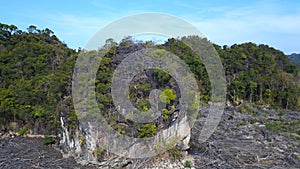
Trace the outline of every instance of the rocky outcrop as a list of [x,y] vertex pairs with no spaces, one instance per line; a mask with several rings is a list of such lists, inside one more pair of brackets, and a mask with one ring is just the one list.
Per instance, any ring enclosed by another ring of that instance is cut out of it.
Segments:
[[[101,130],[97,130],[97,126],[93,126],[92,123],[88,123],[88,127],[84,128],[80,125],[78,130],[72,135],[68,128],[67,128],[63,118],[61,116],[61,122],[62,132],[58,138],[60,139],[59,143],[61,148],[66,155],[75,157],[79,162],[83,164],[90,163],[99,164],[99,160],[95,152],[100,146],[103,151],[106,147],[101,147],[102,146],[105,133],[101,133]],[[183,116],[182,118],[178,118],[172,122],[172,123],[168,128],[157,133],[153,138],[153,142],[157,143],[166,142],[159,148],[163,149],[161,151],[163,152],[167,150],[166,145],[170,148],[176,146],[179,150],[184,151],[189,149],[189,143],[191,136],[191,128],[187,116]],[[125,147],[122,156],[127,157],[136,157],[137,148],[141,148],[140,146],[141,142],[135,142],[128,145],[122,145]],[[115,139],[110,139],[108,144],[112,147],[120,145],[119,140]],[[152,152],[155,156],[158,147],[147,147],[147,150],[152,151],[149,154]]]

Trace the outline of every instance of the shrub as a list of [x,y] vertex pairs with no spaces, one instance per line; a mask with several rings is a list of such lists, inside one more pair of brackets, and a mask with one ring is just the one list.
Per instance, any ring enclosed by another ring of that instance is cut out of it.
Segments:
[[191,168],[192,164],[191,162],[187,160],[186,162],[185,160],[184,167],[187,168]]
[[155,68],[156,69],[153,69],[156,74],[157,78],[158,78],[158,82],[161,84],[166,84],[171,78],[171,76],[165,71],[164,70]]
[[137,88],[145,91],[149,90],[151,88],[151,84],[149,83],[143,83],[145,84],[138,83],[137,86]]
[[151,107],[149,99],[139,99],[137,102],[137,109],[140,111],[145,111],[149,110],[150,106]]
[[145,125],[141,127],[139,134],[139,137],[142,138],[147,137],[151,137],[155,135],[156,133],[156,126],[152,124],[145,124]]
[[164,108],[162,112],[163,116],[164,119],[168,119],[169,117],[169,111],[168,110]]
[[80,137],[80,145],[83,146],[86,144],[85,138],[83,137],[84,136]]
[[43,144],[46,145],[54,144],[55,143],[55,139],[53,137],[49,136],[45,136],[43,140]]
[[120,134],[125,134],[126,132],[123,128],[122,126],[117,126],[117,133]]
[[99,147],[95,149],[93,153],[96,157],[100,155],[103,151],[103,149],[100,145]]
[[29,129],[30,128],[26,127],[21,129],[17,132],[20,136],[21,136],[27,133]]
[[176,99],[176,95],[174,91],[175,90],[169,89],[164,89],[160,95],[159,97],[161,101],[165,103],[170,104],[171,102],[172,101]]
[[169,155],[173,158],[174,161],[182,157],[181,151],[176,147],[174,147],[168,150]]

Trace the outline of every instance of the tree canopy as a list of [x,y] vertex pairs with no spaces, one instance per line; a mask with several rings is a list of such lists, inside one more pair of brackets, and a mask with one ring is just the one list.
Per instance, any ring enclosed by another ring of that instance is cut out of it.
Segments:
[[[70,48],[58,39],[50,29],[39,29],[32,24],[26,31],[19,30],[15,25],[0,24],[0,115],[0,123],[2,128],[6,126],[11,122],[17,122],[22,126],[26,125],[30,128],[35,125],[49,125],[50,130],[54,132],[59,122],[59,117],[64,116],[68,118],[71,127],[76,125],[76,115],[72,103],[71,89],[73,68],[79,52]],[[257,45],[253,43],[245,43],[229,46],[222,46],[214,45],[222,61],[226,73],[227,89],[227,99],[236,106],[242,102],[249,102],[255,104],[267,105],[277,108],[300,110],[300,103],[299,68],[282,52],[267,45]],[[179,39],[170,39],[164,44],[155,44],[151,42],[135,42],[129,37],[118,43],[109,38],[105,43],[111,47],[102,60],[97,73],[96,86],[97,98],[99,107],[104,113],[107,118],[114,119],[114,110],[110,92],[111,77],[116,67],[128,53],[140,50],[141,48],[151,46],[169,51],[177,55],[187,64],[197,80],[200,91],[201,102],[209,102],[211,85],[204,65],[197,55]],[[164,116],[163,120],[171,118],[171,114],[178,102],[180,95],[178,87],[170,75],[158,69],[144,70],[137,79],[141,79],[132,83],[130,90],[131,101],[142,110],[147,110],[151,106],[148,99],[150,89],[159,88],[164,90],[164,96],[168,106],[163,108]],[[151,128],[151,134],[136,134],[141,137],[151,135],[157,130],[154,123],[140,128],[145,133],[144,129]],[[140,78],[144,73],[153,76],[150,83]],[[115,123],[115,128],[119,130],[120,126]]]

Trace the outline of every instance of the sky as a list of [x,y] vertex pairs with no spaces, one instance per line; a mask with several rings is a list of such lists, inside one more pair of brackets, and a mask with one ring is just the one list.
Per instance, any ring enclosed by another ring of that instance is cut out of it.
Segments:
[[257,44],[266,44],[282,51],[286,54],[296,53],[300,53],[300,0],[281,1],[269,0],[252,0],[244,1],[234,0],[230,1],[216,0],[217,1],[185,0],[128,0],[124,1],[118,0],[81,0],[73,1],[67,0],[37,1],[31,0],[25,1],[11,0],[1,2],[0,11],[1,11],[0,20],[1,23],[16,25],[20,29],[25,30],[30,25],[35,25],[39,29],[49,28],[64,42],[70,47],[76,49],[84,46],[93,35],[102,28],[116,20],[128,16],[148,12],[155,12],[172,15],[180,18],[192,24],[202,32],[210,41],[219,45],[230,45],[248,42],[253,42]]

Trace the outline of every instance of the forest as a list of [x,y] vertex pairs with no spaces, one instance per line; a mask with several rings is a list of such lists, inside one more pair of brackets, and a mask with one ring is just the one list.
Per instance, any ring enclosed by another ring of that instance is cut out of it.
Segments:
[[299,68],[300,66],[300,54],[292,53],[293,54],[289,55],[288,56],[293,63],[295,63]]
[[[31,24],[26,31],[18,29],[16,25],[9,25],[0,23],[0,113],[0,129],[8,130],[12,122],[16,122],[19,128],[37,128],[35,133],[43,133],[56,134],[60,125],[59,117],[63,116],[67,117],[71,128],[77,125],[77,118],[72,101],[72,74],[77,57],[83,49],[71,49],[63,42],[57,38],[51,29],[39,29]],[[249,42],[247,43],[221,46],[213,44],[220,57],[226,74],[227,90],[227,105],[237,106],[246,103],[262,106],[271,109],[291,110],[300,111],[300,67],[295,64],[281,51],[264,44],[259,45]],[[106,45],[112,46],[102,60],[97,74],[96,89],[98,104],[104,115],[111,120],[112,126],[115,119],[112,100],[110,92],[111,76],[116,67],[122,60],[121,56],[151,46],[171,52],[180,57],[189,67],[197,80],[201,95],[201,101],[204,105],[210,101],[210,85],[207,73],[203,64],[197,55],[179,39],[172,38],[162,44],[155,44],[151,41],[143,42],[137,42],[125,37],[120,43],[116,42],[112,39],[106,40]],[[168,119],[177,103],[176,100],[179,95],[170,75],[158,69],[154,69],[149,71],[153,79],[157,81],[157,85],[150,84],[145,80],[136,80],[132,82],[131,91],[131,100],[138,109],[145,110],[149,109],[149,102],[146,98],[149,93],[149,89],[160,88],[164,89],[167,104],[163,111],[162,119],[168,123]],[[143,130],[132,134],[140,137],[155,135],[156,126],[145,125]],[[126,131],[115,124],[115,128],[122,133]],[[43,126],[42,129],[35,126]]]

